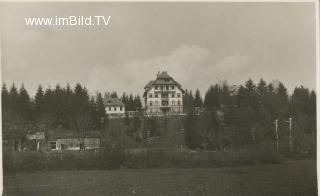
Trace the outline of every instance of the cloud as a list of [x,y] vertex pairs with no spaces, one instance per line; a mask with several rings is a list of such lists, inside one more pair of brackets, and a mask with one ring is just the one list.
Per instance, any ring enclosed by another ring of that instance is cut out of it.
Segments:
[[94,65],[89,75],[88,82],[88,89],[94,92],[97,91],[102,91],[102,92],[115,90],[119,93],[125,92],[142,94],[144,87],[148,81],[154,79],[158,71],[165,70],[183,86],[183,88],[194,90],[198,88],[203,92],[209,87],[209,85],[222,79],[226,79],[227,80],[242,74],[240,72],[246,68],[250,59],[250,55],[234,54],[218,59],[216,59],[214,52],[208,49],[195,45],[190,45],[186,44],[179,47],[168,55],[158,56],[148,59],[137,61],[124,62],[115,66],[113,65]]

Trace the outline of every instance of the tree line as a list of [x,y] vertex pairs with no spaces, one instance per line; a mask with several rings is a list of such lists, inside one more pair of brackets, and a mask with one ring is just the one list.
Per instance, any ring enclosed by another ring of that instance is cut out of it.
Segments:
[[[203,102],[198,89],[193,97],[192,91],[186,91],[184,99],[185,108],[188,112],[187,119],[185,122],[185,140],[188,147],[194,149],[223,149],[235,145],[255,143],[268,140],[273,140],[275,137],[275,120],[277,119],[279,123],[278,125],[279,137],[285,137],[289,135],[289,118],[292,118],[292,134],[294,135],[296,146],[300,145],[298,141],[303,135],[316,132],[316,93],[302,86],[296,87],[291,95],[289,95],[286,88],[280,81],[267,84],[262,78],[257,85],[250,78],[244,85],[236,86],[230,86],[226,83],[213,85],[206,91]],[[196,115],[188,109],[196,107],[203,107],[203,111],[200,115]]]
[[[4,82],[1,93],[2,99],[3,130],[12,133],[16,133],[32,124],[41,125],[47,128],[53,128],[59,126],[61,126],[67,129],[75,129],[83,132],[96,129],[100,129],[107,122],[105,107],[103,101],[104,98],[116,98],[119,96],[114,92],[111,93],[107,92],[104,96],[98,91],[94,96],[89,94],[87,89],[80,84],[76,84],[74,88],[71,88],[69,84],[65,87],[61,87],[58,83],[54,88],[47,87],[45,90],[40,84],[34,97],[31,97],[23,85],[23,83],[19,89],[13,83],[9,90]],[[125,106],[126,110],[140,110],[141,108],[140,96],[128,95],[124,93],[121,98]]]
[[[278,118],[280,138],[288,135],[288,119],[292,117],[292,133],[295,138],[302,138],[303,134],[316,133],[316,92],[302,86],[296,87],[291,96],[282,82],[273,82],[268,84],[262,79],[256,84],[250,79],[242,85],[232,87],[226,83],[211,85],[202,98],[200,91],[185,90],[183,98],[183,105],[184,111],[187,115],[184,121],[185,141],[188,147],[192,149],[222,149],[234,145],[251,144],[262,141],[275,139],[274,122]],[[103,129],[108,123],[103,98],[119,98],[124,102],[126,111],[138,111],[142,109],[141,98],[137,95],[123,93],[120,97],[115,92],[107,92],[103,95],[98,92],[94,95],[90,95],[85,87],[77,83],[73,88],[68,85],[64,88],[57,84],[54,89],[49,87],[45,89],[40,85],[34,97],[31,97],[23,85],[18,89],[14,84],[8,89],[5,83],[2,88],[2,119],[4,135],[9,134],[14,136],[24,135],[20,132],[27,130],[29,125],[40,125],[46,128],[54,128],[58,126],[79,131],[80,134],[90,130]],[[130,121],[126,118],[124,122],[129,127],[128,134],[137,139],[141,126],[141,115]],[[157,126],[152,120],[151,125]]]

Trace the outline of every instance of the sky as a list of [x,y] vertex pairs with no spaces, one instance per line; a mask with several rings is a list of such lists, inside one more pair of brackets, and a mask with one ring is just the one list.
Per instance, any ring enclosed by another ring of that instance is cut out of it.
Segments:
[[[157,72],[165,70],[186,89],[194,90],[198,88],[203,94],[210,85],[225,80],[231,85],[236,84],[242,84],[251,77],[256,84],[262,77],[268,82],[276,80],[282,81],[291,93],[295,86],[302,85],[315,90],[316,81],[315,24],[314,3],[228,3],[208,2],[204,3],[180,2],[145,3],[109,2],[87,3],[83,2],[71,3],[5,3],[1,2],[0,7],[1,49],[1,80],[9,86],[14,82],[18,87],[23,83],[30,94],[34,95],[39,84],[45,87],[54,87],[58,82],[62,87],[69,83],[73,85],[79,82],[87,87],[90,93],[112,91],[132,93],[142,95],[145,86],[150,80],[155,79]],[[81,16],[100,15],[111,16],[108,26],[62,26],[58,27],[38,26],[26,26],[24,17],[65,17],[70,15]]]

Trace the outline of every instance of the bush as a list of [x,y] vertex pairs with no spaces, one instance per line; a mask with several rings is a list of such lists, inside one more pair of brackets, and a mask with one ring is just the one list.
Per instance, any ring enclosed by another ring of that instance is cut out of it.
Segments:
[[38,152],[5,153],[3,159],[4,173],[22,172],[29,172],[45,170],[72,170],[76,169],[80,170],[97,169],[118,169],[122,167],[129,168],[185,168],[208,167],[215,167],[236,166],[262,164],[273,164],[283,162],[283,158],[278,154],[267,149],[261,150],[249,150],[245,149],[237,152],[208,152],[204,151],[194,152],[182,152],[148,149],[148,150],[136,153],[127,153],[120,148],[106,150],[96,155],[92,152],[72,152],[45,154]]

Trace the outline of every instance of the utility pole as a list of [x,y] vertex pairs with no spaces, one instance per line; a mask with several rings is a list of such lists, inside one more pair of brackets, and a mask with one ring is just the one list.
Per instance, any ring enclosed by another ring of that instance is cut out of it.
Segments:
[[289,140],[290,144],[290,152],[292,152],[292,119],[290,116],[289,121],[289,129],[290,133],[289,137],[290,141]]
[[278,153],[279,150],[279,142],[278,127],[278,119],[275,120],[275,125],[276,139],[276,149]]

